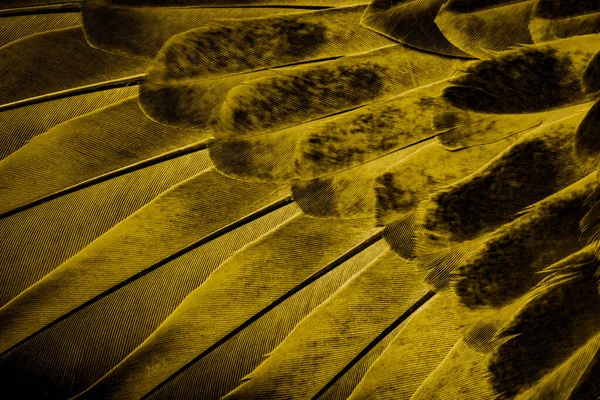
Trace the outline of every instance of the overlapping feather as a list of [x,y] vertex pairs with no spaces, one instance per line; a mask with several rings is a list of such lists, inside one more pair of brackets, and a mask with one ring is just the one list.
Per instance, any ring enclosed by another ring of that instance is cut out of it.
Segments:
[[[594,244],[571,256],[584,245],[577,236],[578,218],[587,227],[595,227],[593,174],[578,183],[596,163],[596,105],[584,118],[600,86],[596,5],[592,2],[425,0],[384,2],[238,1],[89,0],[82,6],[83,35],[80,27],[44,32],[45,27],[71,27],[81,5],[72,3],[69,17],[47,13],[62,6],[35,0],[2,4],[14,10],[3,41],[42,31],[0,49],[4,70],[23,69],[5,81],[0,108],[2,127],[2,235],[2,300],[0,332],[2,380],[26,396],[132,398],[229,398],[461,398],[507,397],[573,399],[597,396],[597,289]],[[387,250],[381,230],[373,226],[376,217],[394,251],[434,271],[426,279],[438,289],[457,284],[458,294],[430,292],[416,266]],[[43,23],[29,31],[11,27],[28,16],[13,14],[19,5]],[[468,292],[489,306],[459,317]],[[527,279],[518,278],[504,263],[522,264]],[[556,318],[563,321],[554,343],[547,334]],[[515,309],[519,310],[496,338],[489,337]],[[536,272],[558,261],[542,283]],[[489,59],[463,67],[465,56]],[[141,82],[140,107],[131,97]],[[518,212],[540,200],[522,216]],[[23,78],[39,71],[34,81]],[[245,375],[251,379],[235,389]]]

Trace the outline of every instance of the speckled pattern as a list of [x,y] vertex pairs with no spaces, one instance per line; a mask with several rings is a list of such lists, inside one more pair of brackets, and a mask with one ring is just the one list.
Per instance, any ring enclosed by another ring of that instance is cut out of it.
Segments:
[[413,154],[397,165],[392,167],[378,178],[375,189],[377,197],[377,215],[380,223],[389,223],[415,208],[419,203],[434,191],[459,180],[472,173],[514,142],[515,138],[508,138],[488,145],[471,147],[458,151],[448,151],[438,143],[433,143]]
[[[162,71],[162,78],[166,80],[189,76],[190,71],[197,70],[207,74],[222,74],[228,72],[250,70],[266,64],[289,63],[297,60],[297,54],[301,52],[309,55],[316,52],[326,39],[326,27],[320,23],[297,22],[288,17],[266,23],[247,23],[243,26],[231,27],[225,26],[213,29],[204,30],[183,37],[177,42],[173,42],[160,53],[159,60],[164,65],[170,66]],[[243,51],[242,49],[252,49],[252,52]],[[227,36],[228,42],[221,39]]]
[[[514,218],[515,214],[525,207],[548,196],[582,177],[582,171],[572,163],[572,146],[579,117],[575,117],[568,122],[553,124],[532,133],[508,149],[482,169],[458,183],[440,191],[420,206],[420,218],[425,228],[434,231],[445,231],[458,238],[466,239],[474,237],[483,231],[491,231]],[[537,182],[546,182],[541,187]]]
[[530,209],[519,219],[501,228],[483,245],[481,249],[458,269],[459,280],[456,284],[457,292],[463,304],[471,308],[488,305],[500,307],[526,292],[544,277],[538,271],[580,249],[583,244],[579,239],[579,222],[592,205],[588,200],[596,184],[594,175],[590,175],[582,180],[545,199]]
[[367,107],[331,123],[316,131],[308,134],[298,145],[297,154],[298,175],[303,178],[318,176],[353,166],[427,139],[436,135],[431,128],[432,117],[439,106],[434,96],[441,91],[441,86],[434,85],[429,87],[410,92],[395,99]]
[[566,266],[554,276],[556,284],[534,290],[534,296],[500,334],[505,337],[513,336],[508,341],[497,347],[489,361],[489,370],[491,374],[491,384],[502,399],[511,398],[520,390],[531,386],[538,379],[565,360],[576,349],[592,337],[600,327],[600,297],[593,275],[599,265],[592,250],[588,247],[559,263]]
[[600,91],[600,50],[599,50],[589,64],[584,72],[583,79],[584,87],[586,92],[590,93],[594,93]]
[[290,73],[269,79],[246,83],[230,91],[221,112],[217,129],[232,134],[258,133],[276,128],[282,125],[292,125],[312,116],[317,117],[336,110],[355,106],[377,97],[384,85],[383,81],[390,72],[390,67],[378,65],[368,61],[364,61],[351,65],[337,65],[316,67],[297,74]]
[[591,13],[600,11],[600,3],[596,0],[538,0],[535,10],[536,14],[541,17],[550,19],[555,18],[561,18],[578,15]]
[[600,125],[600,101],[595,103],[595,104],[586,115],[577,130],[576,134],[574,150],[575,155],[579,162],[583,163],[586,167],[590,167],[596,164],[600,155],[600,142],[598,139],[598,128]]
[[600,400],[600,174],[599,116],[600,68],[600,0],[258,0],[0,0],[0,66],[0,128],[0,265],[0,350],[0,380],[9,398],[145,399],[494,400]]
[[282,66],[318,58],[323,58],[370,50],[393,42],[358,25],[357,24],[366,6],[352,6],[305,13],[298,13],[275,17],[223,22],[222,26],[198,29],[173,36],[160,51],[148,71],[148,79],[154,83],[178,80],[197,79],[220,76],[270,67]]
[[467,69],[467,73],[452,81],[456,86],[446,89],[443,96],[455,107],[483,112],[511,113],[533,112],[585,100],[582,78],[582,74],[597,51],[592,45],[594,40],[598,40],[595,36],[590,38],[590,47],[582,38],[580,48],[565,52],[552,45],[526,47],[515,51],[509,52],[475,64]]
[[449,0],[445,6],[447,10],[452,11],[465,13],[472,12],[484,9],[492,8],[522,2],[528,0]]

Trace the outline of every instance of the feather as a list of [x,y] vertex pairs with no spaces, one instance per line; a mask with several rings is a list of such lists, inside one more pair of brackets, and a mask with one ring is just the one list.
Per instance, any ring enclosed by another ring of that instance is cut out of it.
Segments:
[[377,201],[376,213],[379,225],[384,225],[402,217],[415,209],[418,204],[434,191],[457,181],[474,172],[516,140],[513,136],[487,145],[472,147],[457,151],[448,151],[438,143],[432,143],[410,155],[399,163],[391,167],[378,177],[375,189]]
[[449,0],[441,9],[435,18],[435,22],[442,33],[453,45],[475,58],[488,59],[493,52],[505,51],[517,45],[524,45],[533,43],[529,32],[528,25],[531,11],[536,0],[499,0],[479,1]]
[[122,86],[137,81],[146,68],[146,64],[140,61],[126,58],[96,50],[88,46],[80,27],[75,27],[33,35],[9,44],[0,49],[0,73],[3,77],[3,89],[0,95],[0,111],[25,103],[38,102],[55,98],[59,94],[64,96],[85,86],[88,91],[110,88],[117,83]]
[[[457,333],[448,337],[448,342],[443,343],[451,349],[440,363],[434,366],[434,368],[412,397],[412,399],[438,399],[455,398],[492,399],[496,397],[488,378],[489,374],[486,367],[489,354],[502,340],[495,337],[494,333],[504,324],[508,321],[523,301],[518,301],[501,309],[486,309],[470,312],[460,305],[458,298],[452,292],[444,291],[445,307],[451,308],[455,316],[453,321]],[[455,343],[450,343],[451,338],[459,337]]]
[[[544,271],[551,274],[527,295],[527,301],[504,327],[499,331],[498,336],[508,339],[496,348],[489,361],[490,381],[497,394],[507,397],[512,396],[531,387],[546,374],[550,373],[579,348],[600,331],[600,305],[598,289],[594,276],[598,265],[593,246],[589,246],[552,265]],[[552,335],[546,335],[551,329]]]
[[542,111],[575,103],[580,103],[593,100],[590,89],[585,87],[584,71],[597,63],[593,60],[600,47],[600,35],[592,34],[523,47],[499,54],[490,59],[473,63],[463,74],[452,81],[455,85],[446,89],[442,97],[455,107],[486,113],[524,113]]
[[[376,338],[340,372],[336,376],[321,392],[318,399],[329,400],[346,400],[359,383],[372,363],[377,359],[402,328],[406,322],[402,322],[399,326],[392,330],[396,324],[393,324]],[[391,330],[390,334],[387,330]]]
[[376,161],[382,157],[434,138],[439,132],[433,130],[431,122],[438,107],[437,97],[448,82],[442,81],[410,90],[396,97],[332,118],[332,122],[326,121],[316,129],[307,132],[299,141],[296,152],[296,171],[299,179],[306,181],[364,165],[370,161]]
[[[447,286],[455,270],[466,262],[471,255],[483,251],[485,242],[492,236],[495,230],[515,219],[522,209],[583,178],[585,174],[572,160],[571,144],[567,138],[572,137],[581,116],[574,116],[568,119],[544,126],[526,135],[477,171],[453,184],[441,189],[419,204],[416,213],[416,226],[413,230],[415,263],[422,269],[431,271],[425,281],[439,289]],[[388,241],[401,243],[403,239],[390,235]],[[540,177],[539,172],[547,172],[552,175],[548,179]],[[445,213],[455,213],[462,216],[457,219]],[[560,168],[554,172],[550,172],[553,167]],[[543,180],[545,186],[536,185]],[[436,217],[446,215],[435,222]]]
[[446,357],[422,384],[416,392],[411,398],[411,400],[433,400],[454,398],[481,399],[493,399],[494,394],[486,379],[487,372],[485,366],[485,354],[480,353],[467,345],[463,341],[459,340]]
[[81,187],[131,170],[150,163],[155,163],[206,147],[210,133],[198,130],[181,130],[161,125],[145,117],[138,105],[136,98],[130,98],[114,105],[66,122],[35,138],[19,150],[0,162],[0,193],[4,200],[0,213],[4,214],[22,209]]
[[298,137],[304,133],[304,128],[313,124],[309,123],[273,132],[268,134],[239,139],[215,140],[209,145],[210,157],[218,171],[235,179],[240,179],[245,181],[266,182],[278,182],[285,183],[290,181],[294,176],[294,151]]
[[584,91],[587,93],[596,93],[600,91],[600,53],[597,53],[592,60],[588,65],[583,74],[583,79]]
[[437,14],[446,0],[374,0],[365,11],[361,21],[362,25],[415,48],[456,57],[469,57],[471,56],[451,44],[438,28],[434,21]]
[[420,228],[416,222],[416,217],[414,212],[409,212],[405,216],[387,224],[384,228],[384,239],[388,244],[401,258],[412,261],[415,256],[416,234],[416,230]]
[[[325,302],[318,307],[295,327],[293,331],[269,356],[258,368],[245,378],[245,383],[224,398],[229,399],[300,398],[317,398],[324,394],[335,379],[339,379],[341,373],[383,332],[389,333],[415,311],[414,304],[428,294],[427,288],[420,285],[421,276],[407,263],[388,251],[354,277]],[[382,280],[392,283],[384,288],[381,284]]]
[[360,383],[352,393],[348,400],[370,399],[395,400],[410,399],[425,379],[443,360],[459,338],[459,330],[455,309],[447,294],[438,294],[414,313],[391,343],[377,360],[373,363]]
[[22,212],[0,219],[0,262],[3,267],[0,271],[0,284],[2,288],[0,299],[0,305],[3,305],[79,251],[99,236],[152,200],[162,192],[210,167],[210,161],[206,152],[197,152],[135,171],[54,199]]
[[[294,151],[297,143],[306,132],[315,132],[314,136],[331,133],[333,125],[345,130],[351,119],[363,118],[368,112],[382,107],[377,105],[364,109],[364,105],[431,82],[449,74],[457,61],[407,49],[397,45],[355,56],[351,56],[332,61],[281,71],[280,75],[247,82],[232,89],[222,107],[215,133],[217,140],[210,146],[211,156],[219,171],[230,176],[246,180],[287,181],[295,176]],[[366,159],[378,156],[378,145],[369,144],[354,151],[357,155],[363,153]],[[297,164],[308,163],[314,164],[316,160],[310,159],[298,160]],[[361,136],[372,136],[365,131]],[[277,103],[278,107],[272,107],[268,105]]]
[[[48,31],[68,28],[81,25],[81,18],[79,12],[68,12],[57,14],[53,13],[49,14],[22,15],[15,12],[9,8],[5,8],[4,3],[0,8],[0,47],[4,46],[14,41],[31,35]],[[10,11],[13,11],[15,15]]]
[[242,82],[273,74],[272,68],[359,53],[393,44],[389,40],[356,24],[365,6],[355,6],[306,13],[290,14],[278,17],[231,21],[222,26],[206,29],[193,30],[173,37],[165,44],[148,70],[148,75],[140,92],[140,101],[145,112],[152,118],[163,123],[187,126],[197,126],[210,123],[212,110],[218,113],[228,91]]
[[215,270],[201,286],[189,295],[156,331],[121,363],[78,398],[139,398],[155,392],[245,328],[286,299],[379,240],[381,234],[364,223],[323,221],[300,215],[243,249]]
[[596,178],[593,174],[529,207],[524,215],[512,222],[503,226],[497,231],[459,268],[456,289],[462,303],[472,308],[488,305],[498,307],[526,293],[541,280],[540,270],[579,250],[583,245],[579,239],[579,221],[592,205],[588,200],[596,185]]
[[533,10],[529,25],[529,29],[533,38],[536,43],[555,40],[580,35],[584,35],[598,32],[600,28],[600,7],[599,3],[593,0],[538,0]]
[[598,101],[589,111],[578,127],[575,138],[574,149],[574,157],[583,167],[590,168],[596,166],[600,152],[600,147],[598,138],[600,119],[600,101]]
[[[220,398],[240,384],[240,380],[260,364],[265,356],[277,346],[302,318],[309,314],[312,310],[331,295],[349,279],[386,250],[385,242],[379,241],[358,253],[353,257],[318,278],[276,305],[243,329],[186,368],[149,395],[148,399],[215,399]],[[373,349],[365,359],[378,350],[383,341]],[[343,383],[355,368],[337,382]],[[333,387],[328,393],[337,388]],[[361,367],[359,362],[356,367]]]
[[290,69],[279,70],[276,76],[247,82],[231,90],[222,106],[215,130],[217,138],[229,138],[262,134],[308,121],[370,103],[377,99],[383,98],[438,81],[449,75],[454,67],[458,64],[456,60],[426,53],[415,51],[400,45],[394,45],[356,55],[344,57],[337,60]]
[[[271,398],[308,397],[340,400],[347,397],[406,398],[481,398],[544,395],[557,384],[566,398],[597,398],[598,363],[592,340],[600,331],[597,243],[582,250],[577,225],[594,226],[597,195],[593,175],[567,188],[588,173],[595,156],[589,109],[600,88],[597,33],[526,46],[493,56],[493,45],[505,50],[527,36],[538,15],[528,22],[530,6],[547,7],[567,31],[592,22],[596,5],[566,1],[462,0],[403,0],[360,5],[354,0],[97,0],[52,4],[53,0],[7,0],[0,11],[3,21],[32,21],[40,32],[0,48],[7,83],[0,99],[2,174],[2,197],[10,201],[0,221],[0,286],[0,375],[7,391],[21,397],[88,398],[215,399],[222,396]],[[467,56],[458,49],[454,58],[408,49],[394,40],[436,51],[452,49],[450,41],[488,60],[472,64],[457,78],[447,81]],[[472,294],[485,300],[485,306],[466,307],[454,291],[443,290],[457,278],[476,280]],[[455,33],[444,38],[433,22],[441,23],[448,17],[471,22],[477,17],[484,27],[448,27],[455,32],[479,32],[465,37]],[[80,27],[47,32],[43,20],[60,25],[65,9],[74,17],[81,7],[85,36]],[[0,40],[38,31],[34,27],[18,28],[11,22]],[[491,284],[478,274],[483,264],[495,274]],[[542,272],[552,275],[528,292],[544,276],[537,271],[567,256]],[[414,199],[402,203],[398,192],[412,192]],[[373,226],[374,217],[389,225],[383,231]],[[140,83],[140,106],[131,97]],[[446,162],[447,172],[432,164]]]
[[[303,8],[310,9],[311,7],[292,1],[290,6],[279,7],[270,5],[265,2],[217,2],[208,2],[201,0],[193,0],[181,2],[147,1],[87,0],[82,10],[82,16],[85,33],[92,46],[113,53],[151,61],[166,41],[174,35],[194,29],[218,25],[221,19],[243,19],[278,15],[293,12],[302,12]],[[313,1],[317,8],[325,8],[325,3]]]
[[583,116],[576,115],[571,118],[547,125],[528,134],[471,175],[454,184],[442,189],[420,204],[417,211],[418,222],[427,230],[436,234],[421,235],[423,247],[431,246],[438,247],[435,242],[456,241],[472,239],[483,233],[491,232],[503,224],[511,221],[520,210],[529,205],[542,199],[584,177],[584,172],[575,165],[572,158],[572,147],[575,131]]
[[29,7],[33,8],[36,7],[50,6],[61,5],[66,5],[72,7],[79,5],[76,3],[83,3],[84,0],[20,0],[4,0],[2,5],[4,9],[17,9]]
[[160,123],[184,129],[208,129],[214,126],[218,120],[220,110],[230,90],[250,80],[272,77],[277,74],[269,69],[245,74],[236,74],[221,78],[170,83],[153,84],[147,80],[140,88],[139,100],[142,108],[147,116]]
[[[375,103],[366,107],[361,107],[361,98],[357,99],[352,110],[349,103],[335,102],[341,108],[327,118],[318,118],[289,128],[247,138],[242,134],[240,139],[218,140],[211,146],[211,157],[221,172],[241,179],[286,181],[298,175],[305,179],[353,167],[422,141],[420,131],[425,130],[429,131],[430,123],[427,112],[415,117],[415,121],[409,120],[410,108],[416,108],[412,103],[416,96],[420,99],[429,89],[425,86],[414,95],[406,93],[406,98]],[[367,102],[412,88],[417,85],[424,85],[451,73],[455,61],[450,59],[437,60],[427,54],[396,46],[375,52],[391,57],[385,63],[400,63],[401,67],[391,68],[387,77],[382,72],[376,80],[383,87],[378,94],[373,88],[373,82],[369,82],[364,86],[371,88],[372,96]],[[308,88],[300,93],[311,100],[291,104],[288,110],[271,113],[275,121],[288,121],[287,114],[297,109],[311,111],[311,107],[305,104],[314,102],[318,107],[324,103],[324,95],[310,88],[317,83],[308,75],[301,80]],[[299,73],[319,71],[329,63],[334,74],[347,65],[356,65],[356,60],[370,57],[369,64],[377,62],[370,53],[356,57],[349,57],[323,64],[299,69]],[[344,80],[332,78],[331,84],[321,83],[320,87],[327,93],[348,92],[350,87],[356,88],[358,84],[353,82],[352,75],[345,74],[348,79],[348,87],[335,87],[344,85]],[[269,119],[262,110],[260,115],[256,115],[249,109],[244,114],[248,119],[264,121]],[[397,129],[402,129],[406,140],[397,139]],[[283,102],[268,97],[262,104]],[[412,132],[413,124],[423,125],[417,133]],[[280,79],[266,81],[277,87]],[[410,63],[406,68],[403,64],[411,53]],[[226,130],[231,135],[235,128]],[[295,112],[299,119],[303,113]],[[311,90],[314,99],[308,97]]]
[[[445,87],[446,81],[409,91],[396,98],[356,110],[338,118],[320,129],[306,134],[297,145],[296,163],[299,180],[292,184],[293,197],[304,212],[318,217],[339,218],[372,218],[377,210],[377,180],[390,168],[408,165],[419,157],[406,158],[440,133],[432,129],[431,122],[439,107],[434,97]],[[487,149],[493,154],[500,151],[502,145],[496,144]],[[404,212],[412,211],[409,206]]]
[[512,114],[506,114],[482,113],[464,110],[448,106],[439,109],[441,110],[434,116],[433,127],[441,132],[437,137],[438,141],[446,148],[450,150],[455,150],[492,143],[514,135],[518,137],[542,126],[568,118],[578,114],[588,112],[594,102],[587,102],[541,112]]
[[[428,360],[427,367],[411,385],[411,390],[415,392],[411,399],[473,398],[484,399],[493,397],[493,391],[487,380],[486,361],[487,355],[499,341],[493,335],[512,315],[519,304],[510,305],[501,310],[480,310],[476,313],[469,312],[461,305],[457,296],[451,291],[443,291],[438,294],[440,303],[438,307],[443,313],[440,317],[445,320],[446,326],[451,331],[446,333],[438,332],[442,327],[435,329],[430,334],[433,342],[440,336],[443,351],[435,352],[433,358]],[[435,320],[440,316],[432,316]]]
[[584,238],[588,239],[588,242],[596,242],[598,239],[598,228],[597,226],[599,221],[600,203],[597,198],[598,194],[598,188],[597,186],[592,199],[590,199],[594,204],[580,222],[580,227],[582,234]]
[[592,205],[588,200],[596,185],[596,177],[592,174],[560,191],[527,208],[525,214],[512,222],[503,226],[497,231],[473,254],[460,267],[457,272],[456,290],[462,303],[471,308],[486,306],[499,307],[526,293],[541,280],[540,270],[581,249],[583,245],[579,239],[579,222]]
[[[600,347],[600,335],[596,335],[583,346],[578,349],[571,357],[552,372],[545,377],[534,387],[517,397],[521,400],[546,399],[551,400],[565,400],[581,398],[583,399],[596,397],[600,395],[600,387],[595,383]],[[580,393],[587,390],[587,394]],[[584,388],[587,384],[588,388]]]
[[[214,236],[239,224],[240,219],[263,213],[271,207],[285,205],[285,189],[282,195],[277,185],[260,185],[231,180],[213,171],[207,171],[172,188],[106,233],[0,309],[0,315],[5,323],[0,328],[0,351],[5,351],[52,323],[107,292],[159,266],[167,260],[180,252],[209,240]],[[229,193],[227,202],[217,201],[225,191]],[[94,270],[88,269],[93,264]]]
[[32,104],[21,107],[0,111],[0,160],[8,156],[37,136],[62,123],[133,96],[137,95],[138,88],[134,86],[88,93],[59,99],[51,101]]
[[69,315],[63,320],[25,341],[0,357],[0,365],[7,390],[27,398],[51,397],[56,398],[70,398],[84,390],[105,374],[146,339],[189,293],[198,287],[214,269],[234,252],[297,214],[298,210],[292,205],[288,205],[196,248],[162,265],[157,269],[122,286],[107,295]]
[[391,166],[395,165],[425,145],[429,142],[423,142],[414,144],[405,149],[391,153],[361,165],[329,175],[322,176],[311,180],[297,180],[292,183],[292,195],[295,201],[304,212],[317,217],[330,218],[354,219],[367,218],[373,219],[375,217],[376,203],[375,185],[377,178]]
[[[440,243],[434,232],[419,227],[415,229],[414,264],[420,269],[429,272],[424,281],[435,289],[440,290],[447,289],[455,276],[456,269],[465,263],[470,256],[478,251],[489,238],[489,234],[483,235],[472,240],[468,240],[463,242],[444,242]],[[424,236],[428,239],[432,239],[431,245],[424,240]],[[397,242],[399,238],[393,237],[392,239]]]

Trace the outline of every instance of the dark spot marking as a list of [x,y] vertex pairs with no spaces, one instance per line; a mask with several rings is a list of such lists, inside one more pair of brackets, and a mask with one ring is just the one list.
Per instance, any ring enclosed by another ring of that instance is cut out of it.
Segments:
[[488,369],[491,374],[490,381],[495,391],[505,399],[514,397],[519,391],[529,387],[565,360],[596,333],[600,327],[600,300],[593,274],[598,263],[580,278],[558,285],[532,303],[519,315],[518,320],[510,329],[504,332],[505,335],[519,334],[497,348],[490,359]]
[[535,10],[537,16],[548,19],[558,19],[566,17],[596,12],[600,11],[600,1],[596,0],[538,0]]
[[526,0],[450,0],[446,5],[446,10],[453,11],[463,13],[467,13],[494,7],[504,6],[509,4],[520,3]]
[[594,93],[600,91],[600,52],[598,52],[589,64],[584,72],[583,78],[583,82],[585,89],[586,93]]
[[176,37],[161,51],[156,64],[165,66],[161,70],[164,79],[172,79],[215,74],[222,74],[245,71],[263,67],[283,65],[308,59],[325,44],[327,28],[321,23],[298,22],[297,17],[273,18],[267,21],[244,21],[232,26],[225,26],[188,32]]
[[395,212],[409,212],[416,204],[416,197],[413,193],[403,190],[395,181],[395,174],[387,172],[380,176],[377,180],[377,184],[381,186],[375,186],[377,209],[384,214]]
[[377,97],[383,89],[383,68],[373,65],[363,63],[356,65],[336,65],[313,68],[294,75],[261,80],[248,87],[239,95],[231,97],[229,109],[224,109],[224,120],[230,119],[235,130],[239,132],[268,129],[274,129],[322,116],[358,105]]
[[321,217],[334,216],[337,214],[335,207],[335,200],[336,196],[332,184],[333,180],[330,178],[319,178],[306,182],[298,182],[292,186],[292,196],[305,214]]
[[448,112],[435,113],[433,120],[433,128],[441,130],[446,129],[453,128],[457,126],[461,118],[457,114],[457,112],[448,111]]
[[252,163],[252,153],[251,155],[252,146],[247,141],[239,140],[229,140],[225,141],[216,141],[210,146],[211,158],[215,163],[216,167],[226,172],[228,171],[232,171],[238,174],[250,173],[249,168]]
[[586,163],[591,162],[598,158],[600,155],[600,100],[594,104],[594,105],[588,112],[578,127],[576,134],[575,147],[576,154]]
[[526,49],[497,57],[493,59],[482,61],[467,69],[466,74],[452,81],[455,85],[444,90],[443,96],[449,103],[458,108],[491,113],[522,113],[539,111],[567,104],[583,98],[581,78],[572,64],[571,57],[559,54],[553,49],[526,48]]
[[579,241],[579,222],[589,208],[586,201],[588,193],[584,192],[574,198],[556,202],[549,206],[538,206],[539,215],[529,222],[518,225],[518,229],[512,230],[508,228],[487,243],[483,250],[460,267],[458,273],[459,279],[456,285],[456,290],[462,303],[469,308],[488,305],[495,307],[503,306],[526,292],[544,277],[538,271],[568,256],[582,247]]
[[434,230],[440,225],[450,232],[463,238],[472,238],[484,230],[491,230],[513,219],[516,213],[529,204],[553,194],[556,190],[556,178],[560,164],[557,160],[559,154],[541,139],[537,139],[517,144],[510,153],[497,162],[484,174],[475,176],[459,185],[441,192],[433,198],[437,205],[432,215],[425,224],[427,229]]

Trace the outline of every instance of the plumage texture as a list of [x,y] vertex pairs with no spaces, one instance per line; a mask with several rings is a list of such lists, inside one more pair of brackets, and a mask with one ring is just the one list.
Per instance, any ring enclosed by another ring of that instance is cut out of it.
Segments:
[[[277,193],[277,185],[250,185],[226,178],[213,171],[207,171],[172,188],[94,242],[44,278],[12,300],[0,310],[3,320],[8,322],[2,328],[0,351],[5,351],[34,333],[106,292],[160,264],[164,260],[193,245],[215,231],[285,196]],[[236,211],[228,204],[216,201],[221,190],[226,190],[237,197]],[[205,216],[200,228],[194,221],[201,216]],[[14,329],[15,323],[23,324],[20,329]],[[153,250],[140,253],[140,247]],[[89,271],[89,266],[94,266],[93,270]]]
[[[105,397],[120,398],[140,397],[148,393],[185,368],[198,358],[205,356],[240,326],[253,320],[286,296],[303,287],[311,276],[330,265],[335,267],[345,260],[339,257],[368,239],[375,232],[364,229],[365,224],[350,222],[338,222],[340,230],[332,229],[331,222],[312,219],[304,216],[298,216],[240,252],[218,268],[197,290],[192,293],[148,340],[106,376],[80,397],[85,398]],[[299,256],[305,247],[313,247],[311,262],[307,262]],[[336,251],[324,252],[325,248]]]
[[427,377],[442,361],[458,339],[459,335],[459,328],[452,301],[447,295],[438,294],[414,313],[386,350],[371,367],[362,381],[349,398],[353,400],[373,398],[382,399],[403,399],[410,398],[417,390]]
[[410,46],[440,54],[470,58],[468,54],[451,44],[442,33],[434,21],[437,14],[446,0],[373,0],[362,17],[361,23],[367,27]]
[[[246,377],[247,382],[224,398],[229,399],[261,399],[266,397],[289,398],[312,398],[324,389],[338,373],[358,356],[360,352],[391,325],[404,322],[398,320],[423,296],[427,294],[427,289],[420,284],[421,276],[392,252],[388,252],[364,269],[296,326],[293,332],[274,350],[260,367]],[[392,283],[384,290],[379,286],[382,279]]]
[[[520,391],[529,387],[537,380],[567,359],[569,355],[595,335],[600,327],[598,293],[597,286],[593,277],[597,267],[597,261],[592,249],[587,247],[550,267],[552,274],[539,284],[531,293],[527,302],[498,334],[510,338],[496,348],[489,361],[489,367],[491,374],[491,384],[497,392],[506,396],[512,396]],[[548,329],[555,329],[551,338],[545,334]]]
[[87,93],[46,102],[32,104],[22,107],[0,111],[0,122],[3,128],[0,132],[0,158],[3,159],[23,146],[37,136],[64,122],[137,95],[137,87],[132,86],[119,88],[96,92]]
[[[575,131],[583,116],[575,116],[563,121],[555,123],[531,132],[470,176],[437,192],[419,206],[419,220],[426,229],[439,232],[440,237],[446,236],[448,240],[458,240],[471,239],[483,232],[490,231],[513,219],[518,212],[525,207],[548,196],[583,177],[583,171],[574,164],[572,158],[572,148]],[[542,187],[533,183],[543,181]]]
[[497,307],[512,301],[527,291],[542,279],[538,271],[582,248],[583,244],[580,240],[579,222],[587,212],[592,204],[589,199],[596,184],[595,174],[591,175],[529,207],[522,216],[493,233],[475,254],[471,255],[458,271],[457,291],[463,303],[470,307],[490,305]]
[[600,149],[597,140],[598,128],[600,121],[600,102],[597,102],[589,111],[578,127],[576,134],[574,148],[574,156],[582,165],[589,168],[594,166],[597,164],[600,153]]
[[[145,83],[141,88],[140,101],[145,112],[152,118],[167,124],[198,127],[212,123],[226,97],[228,91],[241,83],[277,73],[272,68],[298,63],[304,63],[372,50],[393,43],[387,39],[359,26],[357,22],[364,10],[363,5],[308,13],[289,14],[283,17],[268,17],[239,22],[233,20],[216,27],[189,31],[172,37],[165,45],[151,64]],[[250,51],[239,51],[243,47]]]
[[26,15],[19,15],[3,17],[0,29],[0,47],[22,38],[38,33],[55,30],[73,27],[81,25],[81,17],[79,13],[66,13],[58,15],[52,14]]
[[[375,190],[377,198],[377,216],[380,224],[385,225],[399,219],[416,208],[420,202],[426,199],[432,190],[438,189],[462,179],[477,170],[516,140],[513,136],[509,138],[485,145],[472,147],[453,152],[448,151],[438,143],[432,143],[412,154],[404,160],[391,167],[379,176]],[[409,181],[405,180],[406,175],[415,177]]]
[[65,398],[74,396],[92,384],[120,362],[152,333],[189,293],[201,285],[211,272],[236,251],[295,215],[298,209],[291,205],[269,215],[247,224],[243,228],[229,233],[187,252],[71,314],[56,324],[40,332],[0,357],[0,366],[8,372],[6,385],[7,389],[31,398],[48,396],[56,398]]
[[551,41],[556,39],[579,35],[583,35],[593,33],[597,33],[600,26],[600,7],[597,2],[593,1],[559,0],[538,0],[532,12],[531,19],[529,23],[529,29],[535,42]]
[[[387,249],[383,241],[379,241],[331,270],[319,279],[309,283],[258,318],[257,320],[187,368],[154,392],[148,398],[159,399],[180,398],[184,399],[207,398],[220,398],[238,386],[242,378],[248,374],[262,362],[267,354],[277,346],[302,318],[309,314],[313,309],[330,296],[349,279]],[[223,365],[227,366],[227,373],[223,374]],[[206,385],[197,385],[196,382],[206,382]]]
[[[5,213],[94,179],[151,159],[157,159],[174,156],[177,151],[186,148],[188,153],[195,147],[201,147],[211,137],[209,132],[198,130],[179,130],[161,125],[147,118],[140,109],[135,97],[68,121],[36,137],[19,150],[0,162],[1,187],[0,194],[5,199],[0,213]],[[51,158],[47,155],[56,155]]]
[[57,267],[115,225],[135,212],[170,187],[201,172],[210,166],[208,156],[204,151],[174,159],[170,161],[140,169],[136,171],[60,197],[0,220],[2,236],[0,257],[3,265],[1,275],[3,305]]
[[448,88],[444,94],[444,98],[456,107],[476,111],[498,113],[517,113],[541,111],[574,103],[588,101],[592,99],[584,83],[584,73],[590,66],[598,64],[594,60],[599,48],[600,35],[595,34],[582,37],[576,37],[524,47],[497,55],[489,60],[477,62],[465,70],[465,74],[453,80],[454,86]]
[[[144,72],[146,66],[144,62],[107,53],[91,48],[85,40],[81,26],[41,33],[10,43],[0,49],[0,72],[4,77],[0,102],[4,104],[92,84],[100,84],[107,81],[139,75]],[[33,75],[36,79],[29,79]]]
[[[220,19],[236,19],[267,16],[288,13],[293,10],[286,8],[209,8],[205,7],[189,8],[182,4],[159,2],[150,2],[146,4],[138,2],[123,2],[107,0],[87,0],[82,10],[83,27],[90,44],[101,49],[115,53],[144,60],[152,60],[166,41],[174,35],[193,29],[218,25]],[[299,7],[297,11],[301,12],[303,8]]]
[[6,0],[0,7],[0,222],[0,382],[18,398],[197,399],[239,398],[388,399],[596,399],[600,393],[598,335],[600,331],[599,190],[596,168],[599,147],[596,142],[600,72],[599,5],[593,0],[400,0],[394,1],[316,0]]
[[448,0],[437,14],[435,21],[441,32],[453,45],[470,55],[477,58],[488,58],[495,52],[508,50],[516,45],[524,45],[533,43],[528,29],[530,12],[536,0],[508,1],[503,0],[467,1]]

